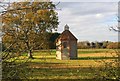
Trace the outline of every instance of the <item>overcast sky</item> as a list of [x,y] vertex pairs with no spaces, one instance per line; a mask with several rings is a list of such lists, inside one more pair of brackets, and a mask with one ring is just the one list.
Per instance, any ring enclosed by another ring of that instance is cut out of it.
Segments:
[[[116,2],[62,2],[56,7],[58,8],[57,13],[58,11],[59,20],[60,24],[59,22],[58,32],[60,32],[61,33],[64,29],[65,24],[68,24],[69,28],[70,26],[70,30],[78,39],[78,41],[107,41],[105,40],[112,41],[118,41],[118,33],[109,30],[110,26],[117,26],[117,21],[118,7],[118,3]],[[59,10],[60,9],[62,10]]]
[[[70,28],[70,30],[78,39],[78,41],[107,41],[105,40],[112,41],[118,41],[118,33],[109,30],[110,26],[117,26],[117,22],[118,6],[118,2],[119,0],[51,0],[55,2],[55,4],[60,1],[60,4],[56,6],[58,10],[55,10],[58,12],[59,20],[60,24],[59,22],[58,31],[56,31],[60,33],[63,32],[64,28],[64,27],[67,23]],[[10,0],[11,1],[17,1],[15,0]],[[9,0],[5,0],[5,1],[9,1]],[[21,0],[20,0],[18,1],[23,1]],[[62,10],[59,10],[60,9]]]

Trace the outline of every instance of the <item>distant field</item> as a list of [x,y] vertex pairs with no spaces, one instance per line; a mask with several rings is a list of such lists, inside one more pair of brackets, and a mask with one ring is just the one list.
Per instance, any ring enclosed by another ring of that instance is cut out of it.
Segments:
[[88,54],[95,53],[108,53],[109,52],[110,53],[116,51],[112,49],[78,49],[78,54],[86,54],[90,53]]
[[[103,62],[99,62],[97,61],[104,60],[108,62],[112,62],[111,61],[117,58],[117,56],[115,52],[115,50],[109,49],[78,49],[78,59],[72,60],[57,60],[56,58],[56,54],[55,56],[56,51],[54,50],[45,51],[47,50],[38,51],[34,51],[33,54],[33,55],[35,59],[32,59],[28,62],[27,63],[31,73],[30,76],[27,76],[31,79],[87,79],[85,78],[89,79],[94,78],[94,76],[96,72],[97,69],[103,67],[104,65],[104,63]],[[18,62],[22,61],[21,60],[25,61],[24,60],[23,58],[27,58],[26,54],[22,54],[24,55],[19,58],[20,59],[22,59],[17,61]],[[93,69],[90,69],[91,68]]]
[[[116,52],[114,51],[118,49],[113,50],[115,49],[78,49],[78,54],[86,54],[90,53],[88,54],[95,53],[110,53],[114,52]],[[53,51],[53,49],[51,50],[43,50],[41,51],[37,50],[34,52],[38,53],[36,52],[47,54],[51,54],[49,53],[53,54],[57,53],[56,52],[55,48]]]

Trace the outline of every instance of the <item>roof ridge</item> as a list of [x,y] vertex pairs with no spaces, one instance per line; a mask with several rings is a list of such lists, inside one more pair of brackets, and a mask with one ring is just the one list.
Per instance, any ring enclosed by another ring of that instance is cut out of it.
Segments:
[[[69,30],[65,30],[61,33],[60,37],[61,39],[61,37],[64,38],[68,36],[69,36],[69,39],[73,39],[77,40],[77,39]],[[68,39],[68,38],[67,37],[67,39]]]

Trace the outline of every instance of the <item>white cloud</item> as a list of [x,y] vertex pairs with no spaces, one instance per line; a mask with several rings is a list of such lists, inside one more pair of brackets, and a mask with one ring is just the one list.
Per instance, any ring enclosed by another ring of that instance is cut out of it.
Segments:
[[[116,41],[118,40],[118,36],[117,33],[113,32],[114,31],[109,31],[109,29],[108,25],[111,26],[116,25],[117,23],[116,16],[118,8],[118,0],[63,0],[53,0],[51,1],[62,2],[56,7],[62,9],[57,11],[58,13],[60,23],[59,25],[58,32],[62,32],[65,24],[68,24],[70,27],[71,32],[79,39],[80,42],[82,40],[97,41],[95,40],[100,41],[107,40]],[[11,0],[14,1],[16,0]]]
[[119,0],[52,0],[52,1],[56,2],[60,2],[58,1],[63,2],[119,2]]
[[96,16],[95,14],[96,18],[103,18],[104,15],[102,14],[96,14]]
[[117,11],[117,3],[87,3],[89,2],[85,3],[77,3],[73,2],[75,3],[67,2],[69,3],[65,2],[67,3],[59,3],[61,4],[57,7],[63,9],[60,11],[58,11],[60,23],[58,30],[58,32],[62,32],[64,28],[64,25],[67,24],[70,26],[70,29],[73,34],[79,39],[80,42],[82,40],[97,41],[95,40],[100,41],[109,40],[113,41],[117,41],[117,33],[111,31],[110,33],[108,25],[116,25],[117,23],[116,17]]

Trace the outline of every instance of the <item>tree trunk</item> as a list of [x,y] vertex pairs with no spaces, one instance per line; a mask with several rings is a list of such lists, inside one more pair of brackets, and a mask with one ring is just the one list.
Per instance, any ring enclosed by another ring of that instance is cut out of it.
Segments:
[[28,50],[28,58],[34,59],[33,58],[32,53],[32,49],[31,51],[28,41],[26,43]]
[[33,59],[32,52],[32,50],[29,50],[28,54],[28,58],[29,58]]

